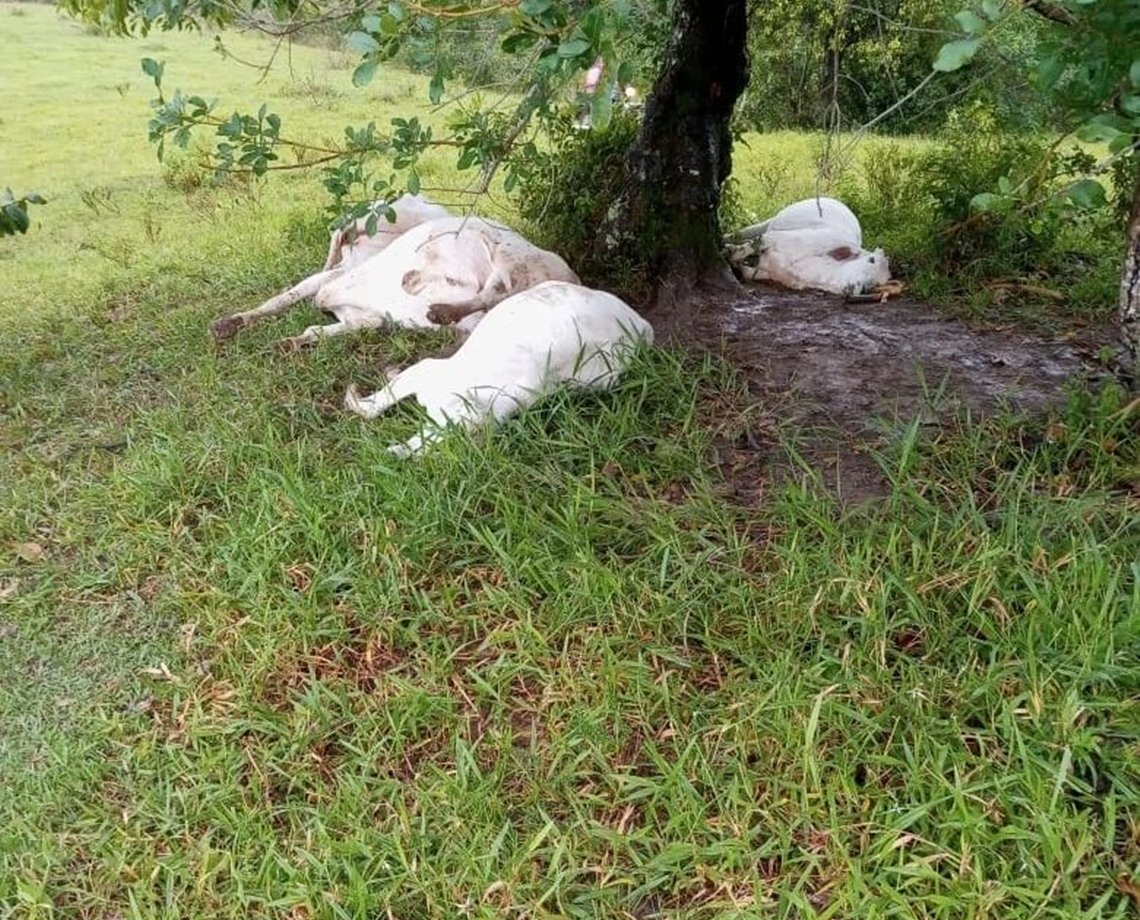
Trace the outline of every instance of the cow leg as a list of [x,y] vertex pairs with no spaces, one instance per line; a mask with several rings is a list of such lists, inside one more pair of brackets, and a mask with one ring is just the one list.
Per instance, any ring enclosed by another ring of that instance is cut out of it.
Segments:
[[397,396],[390,384],[379,390],[367,396],[363,396],[357,386],[353,384],[348,389],[345,396],[344,405],[346,409],[367,419],[375,418],[384,413],[398,402],[404,396]]
[[429,321],[438,325],[454,325],[471,315],[488,309],[495,303],[489,303],[481,296],[465,302],[450,304],[435,304],[429,307],[426,315]]
[[[453,325],[476,313],[489,310],[510,295],[512,284],[512,280],[508,272],[496,267],[491,272],[478,294],[470,300],[447,304],[432,304],[426,313],[429,321],[439,325]],[[493,263],[492,256],[488,252],[488,259]]]
[[284,351],[297,351],[304,347],[316,344],[321,339],[341,336],[361,329],[370,328],[381,325],[386,321],[386,317],[379,317],[373,322],[362,322],[358,320],[353,322],[340,321],[329,324],[309,326],[298,335],[282,339],[279,344]]
[[285,352],[293,352],[298,351],[308,346],[315,345],[320,338],[327,337],[334,337],[348,333],[353,328],[342,322],[338,322],[326,325],[316,325],[308,327],[296,336],[288,337],[279,340],[278,347]]
[[386,385],[368,396],[362,396],[355,385],[350,386],[345,397],[345,408],[365,418],[376,418],[400,401],[416,393],[429,374],[440,372],[432,369],[443,362],[435,359],[423,359],[405,370],[390,377]]
[[406,442],[393,444],[388,447],[387,451],[399,459],[408,459],[419,454],[428,446],[442,439],[443,435],[443,430],[433,426],[424,429],[422,433],[409,438]]
[[[389,446],[388,451],[399,458],[404,459],[420,454],[427,447],[441,440],[449,429],[459,429],[472,430],[493,417],[496,421],[513,413],[511,409],[501,412],[487,409],[464,400],[448,400],[446,404],[425,403],[429,420],[423,427],[420,433],[403,443]],[[429,366],[427,371],[434,379],[438,379],[440,371]],[[425,359],[436,364],[443,363],[433,359]]]
[[454,325],[474,314],[489,310],[509,296],[509,290],[500,283],[495,285],[488,283],[476,296],[468,300],[450,304],[434,304],[429,307],[426,314],[429,321],[439,325]]
[[303,299],[315,295],[325,282],[341,274],[342,269],[334,269],[310,276],[289,290],[268,300],[260,306],[251,310],[220,318],[211,323],[210,330],[215,340],[224,340],[232,337],[241,329],[263,317],[281,314]]
[[326,272],[332,269],[341,259],[345,233],[346,228],[342,227],[334,232],[330,237],[330,244],[324,268]]

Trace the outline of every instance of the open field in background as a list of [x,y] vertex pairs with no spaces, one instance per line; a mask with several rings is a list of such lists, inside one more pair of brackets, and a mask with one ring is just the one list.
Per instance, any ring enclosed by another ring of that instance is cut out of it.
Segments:
[[[844,513],[808,473],[745,509],[726,501],[713,449],[741,438],[796,443],[771,406],[756,405],[730,368],[660,349],[646,353],[613,395],[550,400],[492,437],[456,438],[423,463],[397,464],[383,450],[416,424],[410,409],[367,424],[337,409],[347,383],[376,384],[380,367],[430,352],[444,336],[364,334],[286,358],[271,343],[309,323],[306,311],[248,332],[219,354],[204,334],[209,318],[263,298],[324,259],[321,192],[313,178],[293,174],[246,197],[228,189],[184,194],[168,186],[143,137],[148,89],[136,59],[168,57],[168,87],[209,88],[235,102],[274,96],[288,128],[332,136],[347,121],[384,120],[424,86],[403,74],[360,94],[336,53],[294,49],[295,84],[278,71],[260,88],[194,36],[158,35],[140,43],[97,38],[46,8],[0,5],[0,180],[50,197],[29,236],[0,244],[0,913],[23,917],[607,917],[1128,918],[1135,911],[1116,879],[1140,875],[1140,470],[1135,422],[1116,392],[1077,397],[1050,421],[966,421],[939,433],[901,421],[881,459],[896,485],[880,506]],[[772,134],[742,153],[742,192],[757,211],[811,191],[814,139]],[[253,56],[255,41],[229,38],[233,50]],[[779,157],[789,176],[763,178]],[[433,178],[452,183],[444,157]]]

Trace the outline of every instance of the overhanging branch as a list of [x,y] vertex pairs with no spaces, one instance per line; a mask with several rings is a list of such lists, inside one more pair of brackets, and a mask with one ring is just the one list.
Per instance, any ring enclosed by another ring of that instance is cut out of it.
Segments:
[[1076,21],[1074,16],[1065,8],[1048,0],[1023,0],[1024,8],[1054,22],[1066,25],[1073,25]]

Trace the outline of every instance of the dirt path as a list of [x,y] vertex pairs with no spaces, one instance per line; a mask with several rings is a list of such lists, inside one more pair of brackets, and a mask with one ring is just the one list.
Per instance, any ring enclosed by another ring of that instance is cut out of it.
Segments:
[[[990,414],[1003,405],[1034,414],[1063,401],[1066,382],[1104,375],[1095,364],[1096,350],[1111,339],[1110,329],[1087,330],[1068,340],[1051,340],[1022,332],[974,329],[913,300],[898,299],[882,304],[850,304],[829,295],[781,291],[755,286],[727,300],[710,303],[697,320],[695,335],[698,344],[726,354],[748,377],[751,392],[772,409],[772,419],[805,433],[804,454],[846,503],[856,503],[884,493],[887,483],[865,448],[882,440],[885,422],[906,424],[919,416],[934,424],[965,408],[976,414]],[[741,500],[758,500],[781,455],[771,431],[724,448],[721,461]]]

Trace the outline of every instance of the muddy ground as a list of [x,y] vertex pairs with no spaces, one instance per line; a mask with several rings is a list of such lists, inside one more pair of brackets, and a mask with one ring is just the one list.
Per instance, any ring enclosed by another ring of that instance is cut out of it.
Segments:
[[875,304],[853,304],[832,296],[751,286],[738,293],[705,304],[691,333],[698,345],[725,355],[746,375],[750,391],[766,410],[757,430],[719,449],[721,464],[738,499],[749,504],[761,500],[767,482],[790,474],[776,432],[779,427],[801,433],[803,454],[845,504],[861,503],[886,493],[888,483],[868,450],[917,417],[934,426],[967,409],[976,417],[1007,407],[1030,414],[1043,412],[1064,401],[1066,383],[1104,379],[1106,372],[1095,356],[1112,338],[1112,329],[1085,329],[1053,339],[1016,330],[975,328],[941,314],[931,306],[903,298]]

